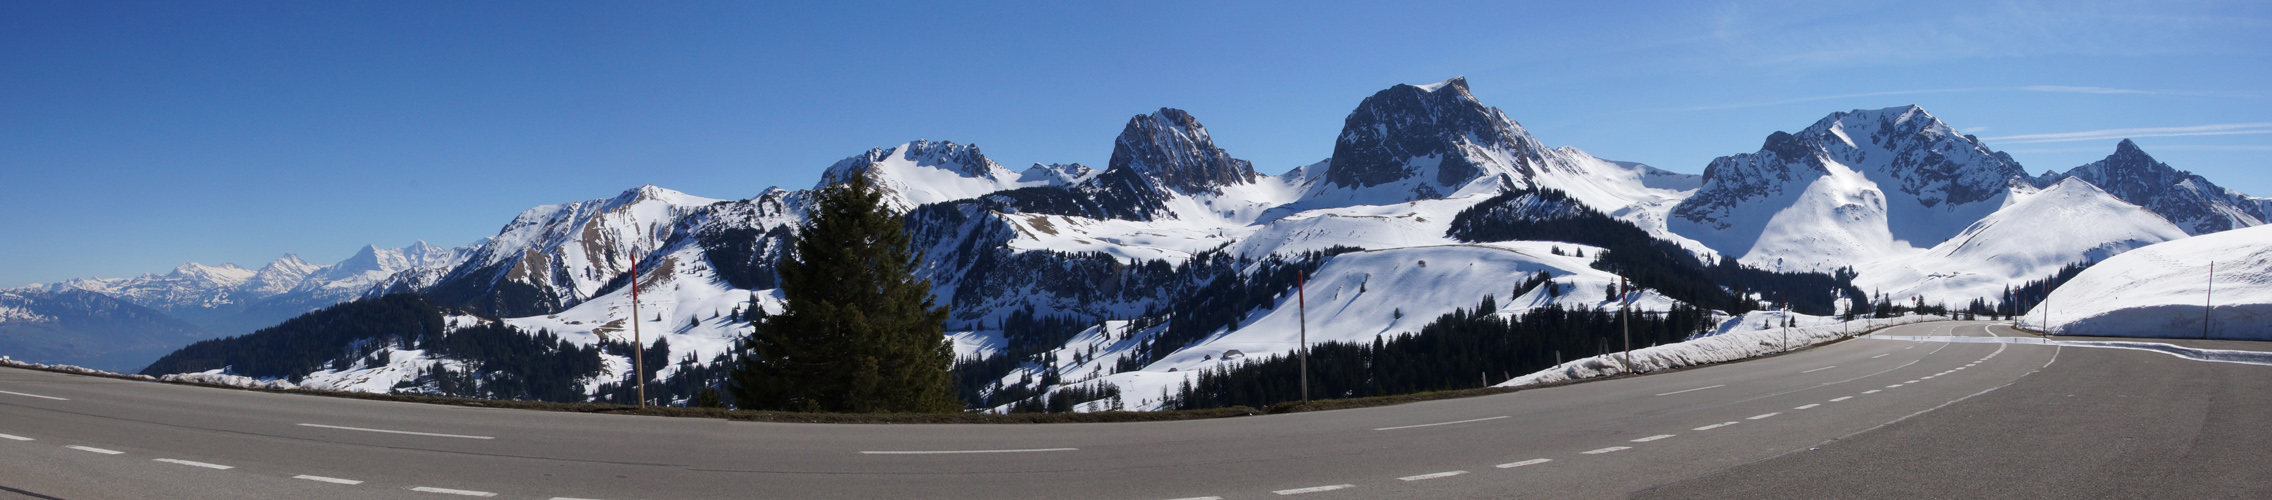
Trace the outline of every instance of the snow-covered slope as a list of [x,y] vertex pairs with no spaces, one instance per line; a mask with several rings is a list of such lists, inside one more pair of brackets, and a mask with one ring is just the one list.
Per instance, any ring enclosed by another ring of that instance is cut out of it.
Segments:
[[1898,255],[1939,244],[2004,205],[2011,179],[2025,177],[2023,168],[2005,154],[1992,151],[1974,137],[1963,135],[1917,106],[1833,113],[1797,134],[1772,133],[1758,152],[1720,157],[1705,168],[1702,188],[1672,210],[1671,230],[1755,266],[1772,269],[1827,270],[1856,264],[1864,260]]
[[1972,225],[1962,233],[1926,251],[1904,257],[1873,262],[1861,267],[1855,284],[1867,290],[1877,290],[1899,298],[1922,296],[1934,301],[1962,303],[1977,297],[2000,303],[2007,287],[2048,276],[2067,264],[2095,262],[2144,246],[2188,237],[2179,228],[2143,208],[2123,202],[2087,182],[2071,178],[2039,191],[2023,186],[2015,187],[2010,205]]
[[[2272,340],[2272,226],[2259,226],[2208,234],[2144,247],[2101,261],[2054,290],[2045,302],[2022,316],[2021,327],[2047,330],[2066,335],[2189,338]],[[2207,316],[2203,307],[2213,304]]]

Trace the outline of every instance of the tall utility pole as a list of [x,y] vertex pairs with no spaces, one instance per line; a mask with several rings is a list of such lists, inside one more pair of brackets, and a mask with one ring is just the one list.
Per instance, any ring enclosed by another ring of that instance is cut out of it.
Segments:
[[1300,388],[1302,400],[1305,404],[1309,402],[1309,388],[1307,364],[1307,357],[1308,347],[1306,339],[1306,271],[1297,271],[1298,326],[1300,338],[1299,354]]
[[2205,297],[2204,320],[2204,340],[2209,339],[2210,333],[2211,312],[2213,309],[2214,261],[2209,264],[2209,275]]
[[642,408],[646,407],[646,401],[644,388],[643,351],[643,339],[641,338],[639,325],[641,318],[639,311],[638,286],[639,276],[638,267],[639,259],[635,257],[632,262],[630,280],[629,284],[633,301],[631,322],[634,332],[634,377],[637,381],[637,388],[638,406]]
[[1634,372],[1630,357],[1631,346],[1629,317],[1630,301],[1630,281],[1620,274],[1620,281],[1621,322],[1624,340],[1624,362],[1626,371],[1630,374]]
[[1782,350],[1789,351],[1788,340],[1789,310],[1786,293],[1778,292],[1778,298],[1782,311],[1780,322]]

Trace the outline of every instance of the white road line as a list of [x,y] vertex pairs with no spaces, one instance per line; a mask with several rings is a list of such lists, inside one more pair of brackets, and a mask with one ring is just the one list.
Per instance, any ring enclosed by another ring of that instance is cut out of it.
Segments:
[[1520,467],[1544,463],[1552,461],[1551,459],[1540,458],[1538,459],[1534,459],[1497,465],[1496,467],[1504,469]]
[[1886,388],[1890,389],[1891,388],[1897,388],[1902,386],[1905,384],[1894,384],[1886,387]]
[[1780,414],[1780,411],[1771,413],[1748,417],[1747,420],[1757,420],[1772,417]]
[[1911,380],[1909,381],[1903,383],[1905,384],[1914,384],[1919,382],[1919,380]]
[[65,398],[40,395],[8,391],[0,391],[0,394],[6,394],[29,397],[63,401],[69,401],[69,399]]
[[1601,454],[1630,449],[1631,447],[1617,446],[1616,446],[1581,452],[1584,454],[1594,455],[1595,454]]
[[[569,497],[553,497],[548,500],[595,500],[593,499],[588,499]],[[1186,499],[1177,499],[1180,500],[1205,500],[1207,499],[1220,500],[1220,497],[1198,497],[1200,498]]]
[[1477,422],[1509,418],[1508,416],[1492,417],[1446,422],[1390,427],[1379,428],[1373,429],[1376,431],[1395,430],[1402,429],[1426,427],[1457,424]]
[[418,486],[409,489],[412,491],[466,496],[485,497],[493,497],[497,495],[496,493],[480,491],[441,488]]
[[105,449],[74,445],[67,446],[65,447],[72,449],[108,455],[115,455],[122,454],[123,452]]
[[1077,451],[1079,448],[1044,448],[1040,449],[1007,449],[985,450],[923,450],[901,451],[861,451],[860,454],[881,455],[920,455],[943,454],[976,454],[1009,453],[1047,452],[1070,451]]
[[[1222,497],[1212,496],[1208,496],[1204,497],[1191,497],[1175,499],[1170,500],[1222,500]],[[556,497],[551,500],[571,500],[569,499]]]
[[1852,398],[1854,396],[1845,396],[1837,398],[1835,398],[1828,401],[1832,402],[1838,402],[1847,400]]
[[1666,434],[1662,434],[1630,440],[1635,443],[1654,441],[1674,437],[1674,435]]
[[1274,491],[1273,493],[1283,496],[1321,492],[1352,488],[1354,484],[1342,484],[1336,485],[1321,486]]
[[159,458],[152,461],[178,464],[220,470],[227,470],[235,468],[231,466],[176,459]]
[[355,485],[363,483],[363,481],[310,475],[297,475],[292,478],[298,479],[315,481],[347,485]]
[[1704,431],[1738,424],[1740,422],[1726,422],[1724,423],[1714,424],[1692,429],[1696,431]]
[[1809,404],[1793,408],[1796,410],[1802,410],[1809,409],[1820,406],[1820,404]]
[[299,426],[343,430],[410,435],[487,440],[495,439],[494,437],[486,436],[461,435],[380,429],[339,426],[305,423],[300,423]]
[[1882,354],[1874,356],[1873,356],[1869,359],[1874,359],[1886,356],[1890,354],[1891,353],[1886,353],[1888,354]]
[[1399,479],[1403,481],[1415,481],[1456,476],[1468,473],[1468,471],[1462,470],[1452,471],[1401,477]]
[[1832,366],[1827,366],[1819,368],[1807,370],[1800,372],[1802,374],[1831,369],[1837,367],[1834,365]]
[[0,434],[0,439],[4,439],[18,441],[34,441],[33,438],[12,435],[6,434]]
[[1865,391],[1861,394],[1871,394],[1881,392],[1883,391],[1879,389],[1873,389],[1871,390]]
[[1689,392],[1702,390],[1721,387],[1725,387],[1724,383],[1719,385],[1715,385],[1690,389],[1658,394],[1655,396],[1664,396]]

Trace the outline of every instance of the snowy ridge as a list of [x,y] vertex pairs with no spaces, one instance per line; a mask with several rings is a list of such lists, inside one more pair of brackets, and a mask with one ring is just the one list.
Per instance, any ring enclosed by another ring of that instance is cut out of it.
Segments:
[[1855,283],[1865,289],[1881,290],[1895,297],[1928,297],[1936,300],[1961,303],[1978,297],[2001,303],[2006,287],[2048,276],[2064,265],[2099,261],[2137,248],[2188,237],[2178,227],[2142,208],[2125,203],[2083,180],[2071,178],[2040,191],[2015,187],[2011,204],[1968,227],[1963,233],[1921,253],[1877,261],[1863,267]]

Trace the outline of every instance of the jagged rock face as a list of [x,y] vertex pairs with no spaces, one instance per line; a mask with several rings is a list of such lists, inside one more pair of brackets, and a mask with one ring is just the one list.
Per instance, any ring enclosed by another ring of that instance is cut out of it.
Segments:
[[1217,193],[1223,185],[1254,183],[1257,175],[1248,161],[1237,159],[1213,144],[1209,133],[1195,118],[1180,109],[1162,108],[1154,114],[1133,116],[1116,140],[1107,170],[1123,169],[1135,171],[1158,181],[1161,185],[1185,194]]
[[2151,157],[2132,141],[2125,139],[2118,144],[2115,152],[2102,160],[2074,168],[2063,174],[2048,173],[2035,181],[2040,185],[2052,185],[2066,178],[2077,178],[2087,181],[2126,202],[2143,207],[2169,220],[2191,236],[2260,225],[2269,220],[2264,199],[2251,197],[2219,186],[2193,173],[2176,169]]
[[[1426,175],[1432,165],[1434,188],[1454,188],[1478,177],[1492,173],[1479,163],[1505,161],[1509,170],[1527,179],[1544,150],[1517,124],[1497,109],[1483,105],[1470,94],[1463,77],[1428,86],[1401,84],[1369,96],[1345,120],[1343,131],[1337,140],[1326,178],[1331,185],[1346,188],[1371,187]],[[1506,158],[1494,157],[1490,152],[1511,152]]]
[[872,167],[890,161],[895,156],[917,164],[950,171],[969,177],[993,176],[995,169],[1003,168],[986,157],[976,145],[957,144],[951,141],[934,142],[926,140],[917,140],[901,146],[892,148],[874,148],[862,154],[849,157],[834,164],[825,171],[820,185],[824,186],[848,180],[850,175],[868,173]]

